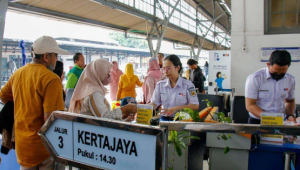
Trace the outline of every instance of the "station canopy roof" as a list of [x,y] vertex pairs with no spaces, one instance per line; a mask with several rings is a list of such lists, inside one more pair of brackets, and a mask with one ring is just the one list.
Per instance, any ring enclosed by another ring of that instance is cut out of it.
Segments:
[[[121,0],[17,0],[15,1],[11,0],[9,3],[9,10],[17,11],[35,15],[38,15],[54,19],[104,27],[120,31],[146,36],[150,33],[152,22],[162,23],[164,17],[171,13],[173,7],[176,3],[177,0]],[[212,0],[181,0],[169,22],[169,23],[164,36],[164,40],[190,46],[193,45],[195,36],[206,37],[202,47],[204,49],[213,49],[215,43],[219,48],[217,49],[227,49],[231,47],[230,38],[230,29],[227,22],[227,18],[230,13],[225,11],[223,15],[215,23],[210,21],[213,16]],[[215,9],[215,16],[221,15],[224,10],[220,4]],[[219,0],[221,4],[225,0]]]

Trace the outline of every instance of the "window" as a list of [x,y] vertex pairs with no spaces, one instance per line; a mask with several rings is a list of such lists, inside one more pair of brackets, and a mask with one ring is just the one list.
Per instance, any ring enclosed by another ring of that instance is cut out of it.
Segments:
[[300,24],[299,20],[300,12],[300,0],[265,0],[265,34],[283,34],[296,33],[300,33]]

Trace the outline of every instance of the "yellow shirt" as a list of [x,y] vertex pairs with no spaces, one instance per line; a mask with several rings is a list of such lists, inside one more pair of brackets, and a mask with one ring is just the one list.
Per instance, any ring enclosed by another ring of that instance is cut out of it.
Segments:
[[190,70],[188,68],[185,73],[185,78],[186,76],[187,80],[189,80],[190,74]]
[[[140,79],[135,75],[131,78],[129,85],[127,85],[124,89],[123,87],[123,83],[122,78],[120,78],[119,83],[118,91],[117,96],[117,100],[119,100],[126,97],[131,97],[135,98],[136,97],[136,93],[135,88],[136,85],[140,87],[144,84],[138,80]],[[127,75],[124,74],[120,77],[125,76]]]
[[44,113],[48,113],[57,110],[64,110],[64,105],[61,84],[59,77],[44,66],[40,64],[27,64],[16,71],[5,85],[0,92],[0,98],[3,99],[14,102],[14,117],[16,153],[19,164],[25,167],[32,167],[40,164],[51,156],[50,155],[38,134],[38,132],[44,124]]

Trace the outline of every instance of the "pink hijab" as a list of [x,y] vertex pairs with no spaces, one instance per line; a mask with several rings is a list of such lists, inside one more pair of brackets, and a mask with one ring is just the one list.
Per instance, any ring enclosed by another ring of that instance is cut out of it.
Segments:
[[119,69],[117,61],[113,61],[113,67],[111,69],[111,76],[112,82],[117,82],[118,84],[120,76],[124,73]]
[[149,68],[147,72],[147,76],[148,76],[150,75],[155,77],[156,78],[161,78],[162,74],[160,70],[160,67],[157,60],[155,58],[151,58],[149,61]]
[[103,84],[102,83],[110,72],[112,65],[111,63],[105,60],[101,59],[97,59],[88,64],[82,73],[78,81],[72,97],[70,103],[69,111],[75,113],[80,113],[80,107],[81,103],[80,101],[87,96],[95,92],[98,92],[104,96],[105,96],[106,92],[106,90]]
[[159,80],[160,81],[162,76],[162,72],[160,71],[160,67],[157,60],[155,58],[151,58],[149,61],[149,68],[147,72],[147,76],[146,76],[142,87],[143,93],[145,96],[150,95],[152,96],[152,94],[147,94],[147,83],[146,83],[149,76],[153,76],[155,78],[155,82],[152,83],[156,84]]

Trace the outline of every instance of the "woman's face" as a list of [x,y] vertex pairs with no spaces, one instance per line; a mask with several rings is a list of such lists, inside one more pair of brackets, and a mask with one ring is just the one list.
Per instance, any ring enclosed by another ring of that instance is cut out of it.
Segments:
[[110,72],[109,72],[105,79],[104,79],[102,83],[104,84],[102,85],[108,85],[111,81]]
[[180,68],[180,66],[175,67],[171,61],[167,60],[163,61],[163,68],[164,72],[169,79],[169,77],[178,76],[178,72]]
[[61,81],[62,83],[65,78],[65,73],[63,72],[61,76]]
[[221,78],[221,73],[219,73],[218,76],[218,78]]

